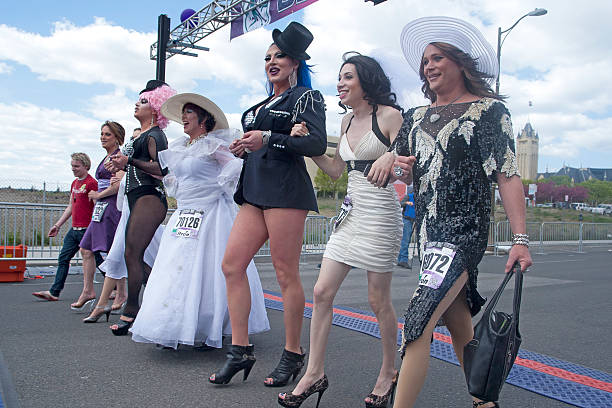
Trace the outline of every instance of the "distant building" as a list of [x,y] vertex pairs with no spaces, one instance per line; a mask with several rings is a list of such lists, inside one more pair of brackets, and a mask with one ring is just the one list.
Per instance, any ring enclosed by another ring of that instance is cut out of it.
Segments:
[[537,180],[538,174],[538,159],[539,137],[528,121],[527,123],[521,132],[517,135],[516,142],[516,153],[519,171],[521,175],[522,179]]
[[563,166],[558,172],[551,172],[539,173],[537,179],[539,180],[548,178],[552,176],[569,176],[573,183],[580,183],[588,180],[595,179],[602,181],[612,181],[612,168],[575,168],[567,166]]

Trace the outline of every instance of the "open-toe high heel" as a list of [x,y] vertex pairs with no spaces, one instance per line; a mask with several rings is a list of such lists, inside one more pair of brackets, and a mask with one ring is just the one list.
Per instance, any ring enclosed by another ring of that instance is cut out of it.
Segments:
[[396,372],[393,379],[390,387],[386,394],[382,395],[378,395],[371,393],[365,398],[370,398],[370,401],[365,401],[366,408],[386,408],[389,403],[393,404],[394,395],[398,380],[398,373]]
[[231,381],[232,377],[240,371],[244,369],[243,381],[246,381],[251,370],[256,361],[254,354],[254,346],[252,345],[245,346],[231,345],[228,350],[227,359],[221,370],[213,374],[209,378],[209,382],[216,384],[227,384]]
[[125,308],[127,301],[124,301],[121,305],[117,305],[113,304],[111,307],[111,314],[117,315],[121,315],[123,312]]
[[121,316],[128,318],[132,318],[132,320],[131,321],[121,320],[121,318],[117,324],[117,328],[111,329],[112,333],[116,336],[122,336],[127,335],[130,328],[133,324],[136,317],[135,315],[131,315],[125,314]]
[[[93,323],[97,322],[102,315],[106,315],[106,320],[108,323],[111,310],[110,306],[100,307],[96,306],[88,317],[84,319],[83,320],[84,323]],[[102,312],[96,313],[96,310],[102,310]]]
[[498,402],[494,401],[484,401],[476,402],[478,401],[473,401],[473,408],[477,408],[493,402],[494,406],[490,408],[500,408]]
[[296,408],[300,407],[303,402],[310,396],[318,392],[318,398],[316,406],[318,408],[321,399],[323,394],[327,389],[329,385],[327,376],[324,374],[322,378],[318,380],[314,383],[306,390],[301,394],[295,395],[290,392],[286,393],[279,394],[278,398],[278,402],[282,407]]
[[300,348],[302,352],[301,354],[288,351],[289,350],[284,349],[280,360],[277,366],[272,373],[270,373],[266,379],[271,379],[271,382],[264,382],[264,385],[271,387],[279,387],[287,385],[290,380],[294,381],[301,371],[304,365],[304,361],[306,353]]
[[92,311],[95,304],[96,299],[95,297],[93,298],[87,299],[81,303],[76,302],[72,304],[71,305],[70,307],[72,311],[83,313],[89,313]]

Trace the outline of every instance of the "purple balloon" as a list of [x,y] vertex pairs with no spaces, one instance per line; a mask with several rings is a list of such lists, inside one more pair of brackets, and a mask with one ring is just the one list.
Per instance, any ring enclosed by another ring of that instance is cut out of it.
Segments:
[[[196,11],[192,9],[186,9],[181,12],[180,18],[182,23],[183,23],[196,13]],[[198,23],[197,18],[196,17],[189,22],[185,24],[187,28],[192,28],[196,27]]]

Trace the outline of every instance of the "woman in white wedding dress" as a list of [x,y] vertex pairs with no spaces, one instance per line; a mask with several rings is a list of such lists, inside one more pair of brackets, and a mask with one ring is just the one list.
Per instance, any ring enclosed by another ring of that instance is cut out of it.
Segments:
[[[164,179],[168,195],[177,198],[177,209],[168,222],[161,241],[158,254],[145,291],[141,308],[131,330],[133,341],[154,343],[175,348],[180,344],[195,345],[204,344],[210,347],[222,348],[222,336],[231,334],[224,275],[220,267],[227,241],[237,210],[232,197],[242,166],[242,160],[233,156],[228,149],[229,143],[240,136],[237,130],[229,129],[225,115],[213,102],[200,95],[187,93],[173,96],[162,107],[162,115],[183,125],[187,137],[172,142],[168,149],[159,153],[160,166],[170,172]],[[270,330],[261,284],[254,264],[251,260],[247,272],[251,293],[250,334]]]

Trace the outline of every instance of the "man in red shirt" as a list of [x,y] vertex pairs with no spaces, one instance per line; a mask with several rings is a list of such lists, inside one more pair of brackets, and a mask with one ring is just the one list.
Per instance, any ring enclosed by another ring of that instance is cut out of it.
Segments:
[[66,235],[58,259],[58,265],[54,283],[48,291],[33,292],[33,296],[50,301],[57,301],[66,281],[71,260],[79,250],[80,242],[91,220],[94,204],[88,197],[89,191],[97,191],[98,187],[97,181],[87,173],[91,165],[90,158],[84,153],[72,153],[71,158],[72,171],[76,179],[72,182],[71,189],[70,201],[61,217],[51,228],[48,234],[49,237],[55,237],[64,223],[72,216],[72,227]]

